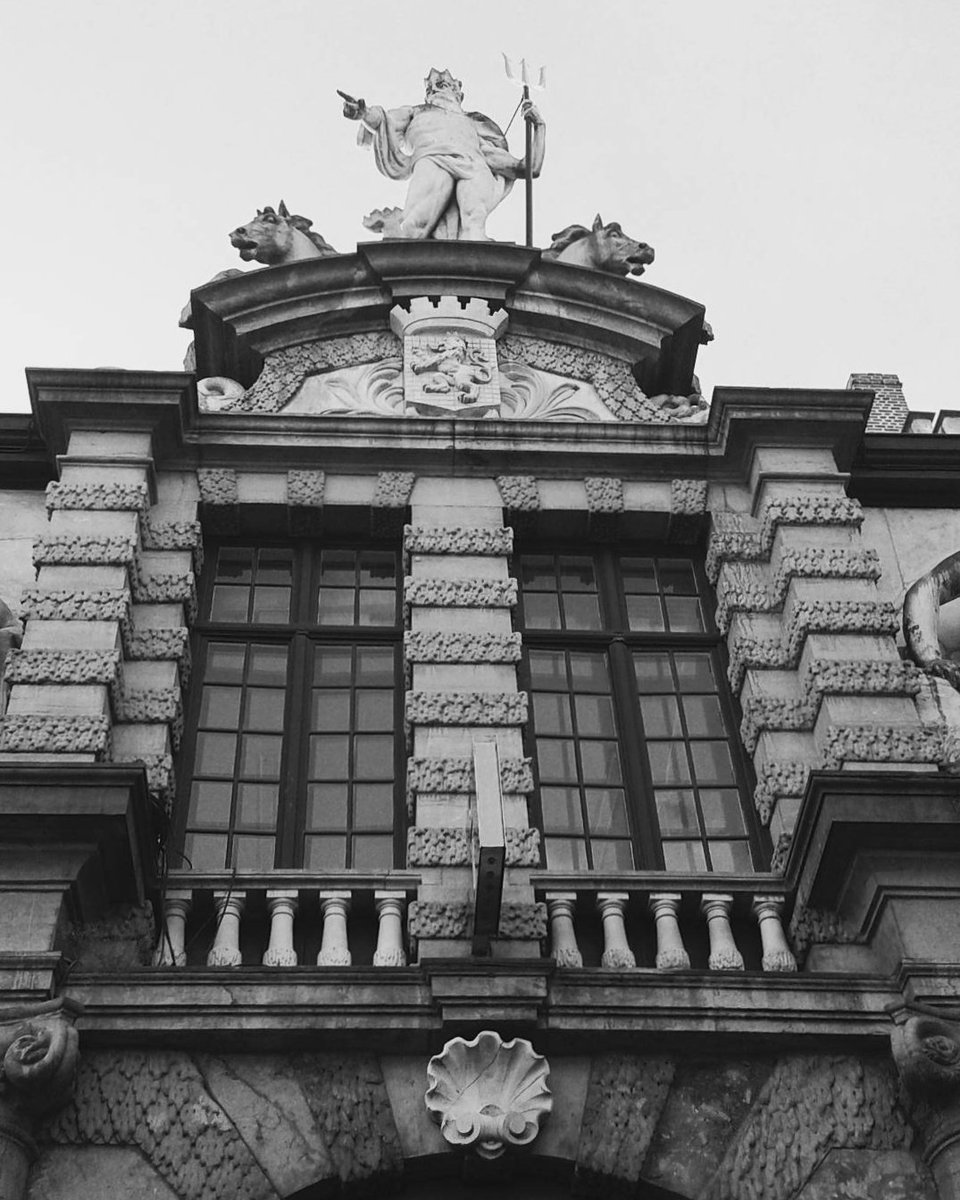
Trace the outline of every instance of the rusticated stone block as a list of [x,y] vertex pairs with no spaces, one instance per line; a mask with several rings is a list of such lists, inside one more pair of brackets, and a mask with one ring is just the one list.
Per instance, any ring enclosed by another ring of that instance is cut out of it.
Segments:
[[521,637],[520,633],[414,631],[405,633],[404,649],[406,660],[411,663],[506,663],[519,661],[522,653]]
[[120,651],[94,650],[77,650],[63,651],[36,649],[12,651],[7,660],[3,677],[7,683],[78,685],[101,684],[109,688],[114,709],[119,710],[122,676]]
[[704,1200],[739,1200],[746,1195],[771,1200],[793,1200],[809,1180],[827,1153],[834,1149],[901,1149],[909,1147],[912,1135],[896,1102],[896,1082],[892,1065],[885,1061],[861,1060],[850,1057],[809,1056],[780,1059],[731,1145],[710,1187],[703,1192]]
[[504,902],[501,907],[498,936],[508,940],[544,940],[547,935],[547,913],[546,904],[542,902],[527,903],[513,902]]
[[143,511],[149,507],[149,493],[146,483],[77,483],[51,482],[46,488],[46,505],[48,513],[57,510]]
[[408,525],[404,530],[404,547],[408,553],[502,556],[511,554],[513,547],[513,530],[509,528],[431,527],[412,527]]
[[706,512],[708,485],[706,480],[690,479],[672,479],[671,484],[671,514],[683,516],[700,516]]
[[630,1055],[602,1054],[593,1060],[582,1124],[576,1167],[577,1187],[591,1194],[601,1186],[606,1194],[634,1194],[651,1141],[671,1086],[675,1067],[673,1060],[661,1056],[641,1058]]
[[513,579],[459,579],[409,578],[405,580],[404,596],[405,604],[429,607],[475,607],[479,608],[514,607],[517,602],[517,582]]
[[128,620],[131,598],[126,588],[111,588],[86,590],[52,589],[31,587],[24,589],[21,602],[21,612],[25,619],[84,621],[118,621],[125,624]]
[[132,690],[124,695],[122,703],[122,721],[129,723],[158,724],[169,724],[171,728],[171,738],[175,747],[179,745],[183,727],[183,715],[180,688],[170,688],[156,687]]
[[793,497],[775,497],[765,503],[760,516],[760,543],[768,553],[772,546],[777,528],[782,525],[807,526],[843,526],[859,528],[863,520],[863,511],[859,501],[839,494],[831,494],[823,496],[801,495]]
[[411,472],[388,471],[379,473],[371,505],[375,508],[404,508],[409,505],[415,479],[415,474]]
[[[412,793],[471,793],[474,789],[473,761],[468,758],[409,758],[407,773],[407,789]],[[531,760],[526,758],[516,759],[501,759],[501,789],[506,794],[530,794],[533,790],[533,781]]]
[[412,901],[409,907],[407,928],[409,936],[422,939],[454,939],[468,936],[472,922],[472,912],[467,904],[459,902],[423,901]]
[[797,760],[784,760],[764,763],[757,770],[757,784],[754,794],[755,805],[761,821],[764,825],[768,825],[776,800],[787,797],[799,797],[803,795],[812,764]]
[[33,561],[36,568],[45,565],[130,565],[134,560],[136,549],[134,540],[128,536],[117,535],[43,534],[35,540],[33,550]]
[[137,572],[132,582],[133,596],[138,603],[183,603],[189,622],[195,618],[197,609],[196,579],[192,570],[158,571],[147,572],[142,570]]
[[[407,864],[411,867],[434,866],[455,866],[470,865],[473,860],[470,835],[466,829],[453,827],[413,827],[408,831],[407,850]],[[510,827],[505,830],[506,862],[507,866],[540,866],[539,831],[535,829]]]
[[496,477],[496,483],[502,499],[504,508],[517,512],[533,512],[540,509],[540,497],[536,479],[532,476],[512,475],[502,475]]
[[711,583],[716,584],[722,565],[727,562],[757,562],[765,559],[767,554],[761,544],[759,530],[755,519],[744,514],[721,512],[712,513],[713,526],[708,542],[705,569]]
[[325,476],[324,471],[314,470],[288,470],[287,475],[287,502],[289,506],[296,508],[319,508],[324,504]]
[[472,725],[485,726],[491,725],[510,726],[525,724],[527,718],[527,693],[452,692],[408,692],[406,696],[406,717],[410,724],[452,726]]
[[940,763],[943,754],[942,729],[938,726],[833,726],[828,729],[821,752],[824,768],[836,770],[845,762]]
[[236,470],[229,468],[198,468],[197,477],[201,503],[215,507],[234,506],[239,503],[238,478]]
[[624,505],[623,484],[619,478],[605,477],[586,477],[584,481],[588,512],[606,514],[624,512]]
[[125,638],[125,649],[127,657],[132,660],[178,660],[182,663],[189,658],[189,631],[185,626],[179,627],[139,627],[131,630]]
[[91,715],[52,716],[37,714],[7,714],[0,726],[0,752],[12,753],[53,754],[93,754],[100,758],[109,757],[111,725],[108,717]]

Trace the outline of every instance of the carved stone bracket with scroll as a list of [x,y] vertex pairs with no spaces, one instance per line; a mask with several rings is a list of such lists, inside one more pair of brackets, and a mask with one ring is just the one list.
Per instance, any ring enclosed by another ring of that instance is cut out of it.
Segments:
[[920,1136],[924,1157],[934,1175],[941,1200],[960,1200],[960,1015],[946,1016],[919,1006],[905,1006],[892,1013],[895,1024],[891,1037],[893,1056],[901,1077],[903,1096],[910,1119]]

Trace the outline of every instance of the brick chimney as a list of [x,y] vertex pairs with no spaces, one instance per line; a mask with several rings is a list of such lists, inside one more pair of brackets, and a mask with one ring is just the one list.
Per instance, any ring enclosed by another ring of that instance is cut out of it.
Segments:
[[899,433],[903,431],[908,415],[908,408],[900,378],[893,374],[867,373],[855,373],[850,376],[847,385],[848,390],[865,390],[874,392],[875,396],[866,427],[867,432],[882,432]]

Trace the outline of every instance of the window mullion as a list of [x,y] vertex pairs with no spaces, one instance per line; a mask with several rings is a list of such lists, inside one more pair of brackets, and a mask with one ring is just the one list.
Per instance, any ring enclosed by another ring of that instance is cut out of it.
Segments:
[[659,831],[655,815],[654,795],[649,767],[644,749],[644,740],[631,651],[622,639],[614,638],[609,649],[612,688],[620,735],[620,743],[638,869],[662,869],[663,862]]

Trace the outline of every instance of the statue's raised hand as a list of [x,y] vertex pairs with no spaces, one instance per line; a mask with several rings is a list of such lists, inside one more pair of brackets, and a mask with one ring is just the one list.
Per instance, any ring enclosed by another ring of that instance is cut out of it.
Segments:
[[545,121],[538,109],[531,100],[524,100],[521,107],[523,119],[529,123],[532,127],[541,127],[545,126]]
[[366,105],[364,99],[360,98],[355,98],[337,88],[337,93],[343,100],[343,114],[345,118],[352,120],[357,120],[362,119],[366,110]]

